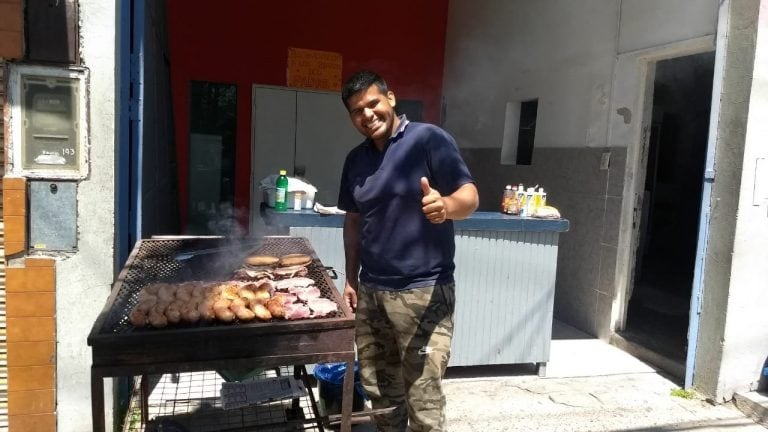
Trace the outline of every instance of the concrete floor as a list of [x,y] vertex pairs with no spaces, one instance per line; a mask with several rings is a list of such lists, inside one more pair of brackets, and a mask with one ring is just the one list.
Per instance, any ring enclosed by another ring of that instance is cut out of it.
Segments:
[[[559,322],[555,322],[547,377],[537,377],[534,365],[519,365],[449,368],[444,384],[447,401],[448,430],[452,432],[518,431],[537,432],[558,431],[605,432],[674,431],[705,432],[714,431],[745,432],[766,430],[730,404],[713,405],[699,398],[687,399],[670,395],[680,385],[624,351],[591,337]],[[210,393],[193,396],[178,393],[180,386],[171,390],[178,400],[158,402],[157,407],[173,407],[170,419],[183,420],[185,414],[179,415],[179,405],[202,401],[218,405],[217,393],[222,379],[214,373],[214,380],[207,383],[202,379],[195,387]],[[201,418],[189,419],[195,431],[218,430],[222,424],[220,419],[207,427]],[[372,432],[376,430],[371,423],[353,426],[353,432]],[[205,412],[199,403],[187,411]],[[178,377],[170,382],[171,387],[180,385]],[[125,431],[146,431],[140,426]],[[157,385],[153,396],[166,386]]]
[[450,432],[507,431],[582,431],[586,432],[617,431],[730,431],[734,432],[765,431],[763,427],[753,422],[731,404],[715,406],[699,398],[685,399],[671,395],[671,391],[681,386],[620,349],[590,337],[566,325],[555,322],[551,350],[551,358],[545,378],[536,377],[532,366],[520,366],[500,368],[464,368],[465,370],[450,370],[445,381],[445,390],[448,400],[447,414]]

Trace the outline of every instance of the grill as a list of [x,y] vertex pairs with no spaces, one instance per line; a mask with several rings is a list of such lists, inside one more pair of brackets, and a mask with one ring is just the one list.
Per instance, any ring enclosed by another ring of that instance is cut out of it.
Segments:
[[[333,361],[346,362],[348,371],[344,384],[344,402],[349,408],[341,428],[349,431],[354,359],[354,317],[346,306],[308,240],[303,237],[278,237],[235,243],[228,239],[212,238],[151,239],[138,241],[112,289],[104,308],[94,324],[87,341],[92,353],[92,410],[95,432],[104,431],[103,377],[142,375],[308,364]],[[230,279],[245,257],[253,253],[279,256],[291,253],[302,253],[312,256],[313,260],[308,266],[308,272],[324,298],[335,301],[339,311],[324,317],[289,321],[276,319],[266,322],[207,322],[171,325],[165,328],[135,328],[128,322],[128,314],[136,304],[139,291],[148,284],[158,282],[213,281]]]
[[[262,242],[228,243],[220,239],[205,239],[145,240],[141,241],[128,261],[116,285],[114,298],[108,306],[108,313],[103,324],[99,330],[99,334],[119,334],[133,332],[156,332],[164,329],[142,328],[135,328],[128,322],[128,314],[137,303],[140,290],[146,285],[156,282],[182,282],[199,280],[212,281],[230,280],[234,271],[239,267],[246,256],[254,253],[268,255],[279,256],[291,253],[300,253],[312,256],[314,261],[308,266],[308,277],[312,278],[321,292],[322,297],[336,302],[340,309],[323,318],[342,318],[348,315],[334,286],[307,239],[298,237],[267,237]],[[174,325],[174,328],[185,328],[238,325],[249,325],[253,323],[223,323],[212,321],[192,325],[188,324]]]

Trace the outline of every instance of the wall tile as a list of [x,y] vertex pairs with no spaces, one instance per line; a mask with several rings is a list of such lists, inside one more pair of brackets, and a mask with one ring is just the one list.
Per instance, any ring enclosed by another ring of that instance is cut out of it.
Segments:
[[5,232],[4,233],[6,242],[26,242],[26,216],[14,216],[4,215]]
[[55,317],[7,318],[7,342],[13,342],[55,341]]
[[622,201],[623,201],[621,197],[612,197],[610,196],[606,198],[603,230],[601,240],[603,244],[617,247],[619,235]]
[[22,56],[22,32],[16,31],[8,31],[0,30],[0,57],[7,59],[20,59]]
[[601,245],[600,252],[600,274],[597,287],[597,291],[605,295],[613,296],[615,292],[615,275],[618,249],[616,247],[605,245]]
[[0,3],[0,30],[20,32],[22,31],[22,8],[20,3]]
[[9,427],[9,431],[14,432],[18,431],[23,432],[27,431],[32,432],[56,432],[56,415],[52,413],[50,414],[18,415],[12,415],[8,417]]
[[6,304],[6,315],[8,318],[21,317],[51,317],[55,316],[55,298],[54,293],[45,293],[27,292],[25,293],[7,293]]
[[4,251],[6,256],[10,256],[15,254],[20,253],[25,251],[25,242],[11,242],[6,239],[4,246]]
[[624,147],[610,147],[611,155],[608,176],[608,183],[607,196],[620,197],[623,197],[624,180],[626,165],[626,159],[627,149]]
[[42,390],[55,388],[55,368],[52,364],[47,366],[38,366],[8,367],[8,389],[9,393],[13,391]]
[[7,345],[7,361],[8,365],[13,367],[32,366],[43,366],[55,364],[55,341],[49,340],[50,341],[30,342],[9,342]]
[[6,292],[53,292],[55,289],[55,269],[52,267],[30,267],[23,268],[11,267],[6,269]]
[[597,292],[597,304],[595,312],[595,324],[597,337],[605,341],[608,341],[612,334],[611,325],[611,312],[613,305],[613,296]]
[[3,179],[3,187],[4,191],[11,190],[26,190],[26,179],[22,177],[16,177],[5,176]]
[[48,258],[43,258],[29,257],[25,259],[25,267],[54,267],[56,260]]
[[[12,416],[17,415],[55,413],[55,391],[51,389],[44,390],[20,391],[8,393],[8,414]],[[31,431],[34,429],[26,429]]]
[[26,194],[24,190],[10,189],[12,190],[4,191],[3,198],[3,212],[4,216],[25,216],[27,212],[26,209]]

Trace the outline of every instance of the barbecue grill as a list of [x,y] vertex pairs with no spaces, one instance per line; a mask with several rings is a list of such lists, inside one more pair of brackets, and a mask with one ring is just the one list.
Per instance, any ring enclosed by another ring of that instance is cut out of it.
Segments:
[[[256,367],[272,367],[334,361],[348,362],[345,377],[342,416],[342,430],[349,430],[349,417],[351,413],[354,352],[354,318],[331,281],[327,272],[306,238],[277,236],[251,241],[234,243],[229,239],[209,238],[147,239],[137,243],[113,286],[112,291],[87,340],[92,349],[92,408],[94,431],[104,431],[103,377]],[[339,310],[324,317],[288,321],[276,319],[266,322],[241,322],[223,323],[215,321],[172,325],[165,328],[135,328],[129,322],[128,315],[137,302],[139,292],[146,285],[157,282],[170,282],[230,280],[234,271],[241,266],[243,259],[253,253],[281,256],[291,253],[302,253],[312,256],[313,260],[308,266],[308,276],[314,280],[323,297],[336,303]]]

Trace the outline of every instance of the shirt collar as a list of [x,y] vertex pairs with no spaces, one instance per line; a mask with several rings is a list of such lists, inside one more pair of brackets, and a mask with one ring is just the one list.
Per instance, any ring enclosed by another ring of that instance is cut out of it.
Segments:
[[[394,134],[388,139],[384,150],[386,150],[390,144],[399,139],[400,139],[405,130],[406,126],[410,123],[405,114],[401,114],[403,115],[398,116],[400,122],[399,123],[398,128]],[[366,142],[369,147],[376,149],[376,147],[372,139],[368,138]]]

